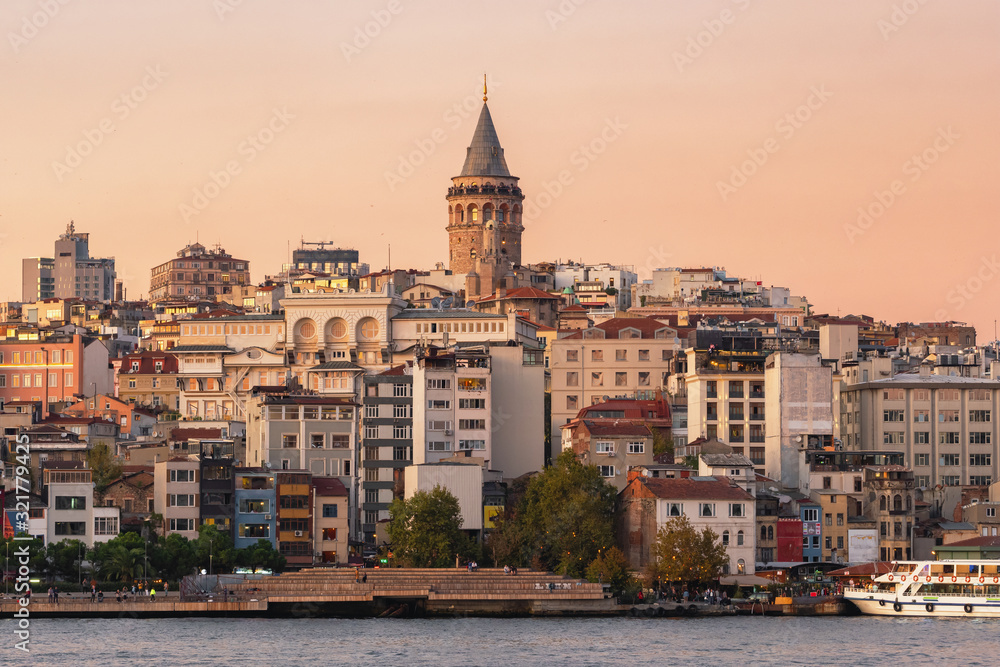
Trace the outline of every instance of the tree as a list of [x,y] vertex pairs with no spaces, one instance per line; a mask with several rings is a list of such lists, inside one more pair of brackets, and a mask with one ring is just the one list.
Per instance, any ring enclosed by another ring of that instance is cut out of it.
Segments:
[[672,435],[669,431],[664,432],[652,427],[653,443],[653,454],[656,455],[666,454],[670,463],[674,463],[675,447]]
[[93,479],[96,493],[102,494],[113,481],[121,477],[123,468],[121,463],[113,454],[109,446],[102,443],[94,446],[86,455],[87,464],[93,471]]
[[449,567],[454,565],[456,555],[468,557],[474,552],[473,544],[461,530],[462,522],[460,506],[457,498],[444,488],[436,485],[431,492],[419,491],[406,500],[396,499],[390,507],[390,521],[387,528],[395,558],[398,562],[415,567]]
[[699,457],[693,454],[684,456],[683,461],[684,465],[697,471],[700,465]]
[[623,552],[615,546],[610,549],[601,551],[586,569],[586,576],[589,582],[609,583],[612,595],[619,595],[635,583],[635,577],[630,569],[628,561]]
[[117,543],[102,551],[102,558],[100,562],[100,573],[103,578],[110,581],[120,581],[126,583],[133,581],[143,574],[143,568],[145,552],[141,547],[129,547],[122,543]]
[[601,551],[613,545],[614,508],[617,491],[601,477],[597,467],[580,463],[572,451],[564,451],[552,465],[531,479],[514,515],[514,528],[522,546],[521,563],[527,562],[571,576],[581,577],[585,569]]
[[197,568],[198,560],[193,543],[182,535],[174,533],[166,537],[160,537],[150,552],[150,559],[151,565],[164,579],[176,581],[192,573]]
[[233,541],[228,532],[219,531],[215,524],[203,524],[197,528],[199,535],[193,543],[198,565],[202,569],[210,570],[214,574],[231,571],[236,564],[237,554]]
[[246,548],[238,550],[236,556],[237,566],[250,568],[253,573],[261,569],[266,569],[276,572],[283,570],[287,562],[285,557],[275,551],[270,541],[266,539],[259,539],[256,543]]
[[729,560],[729,556],[717,533],[706,527],[700,532],[693,527],[687,517],[673,517],[657,532],[657,537],[650,550],[650,561],[647,571],[650,579],[658,579],[664,582],[682,582],[690,584],[702,583],[718,579]]

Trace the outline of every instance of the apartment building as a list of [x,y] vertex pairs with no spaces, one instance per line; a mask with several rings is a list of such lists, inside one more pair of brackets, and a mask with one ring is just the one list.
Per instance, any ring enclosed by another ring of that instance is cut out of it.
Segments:
[[89,234],[76,232],[75,225],[72,221],[67,225],[66,232],[55,241],[53,258],[25,258],[22,263],[22,301],[29,304],[50,297],[64,298],[73,297],[103,301],[109,301],[114,298],[115,268],[115,258],[91,258],[89,248]]
[[49,505],[45,513],[46,521],[46,543],[57,542],[67,539],[80,540],[89,547],[93,547],[96,542],[105,542],[119,535],[119,513],[117,507],[96,507],[93,501],[92,471],[88,469],[61,470],[57,469],[45,469],[43,482],[48,491]]
[[255,545],[259,539],[266,539],[277,549],[277,512],[275,471],[264,467],[234,468],[234,489],[233,504],[234,508],[233,527],[234,547],[245,548]]
[[288,566],[294,568],[313,565],[313,541],[314,535],[312,475],[306,470],[275,470],[277,513],[277,551],[286,558]]
[[575,417],[581,408],[615,397],[653,398],[666,383],[666,374],[675,353],[680,347],[676,329],[649,318],[613,318],[600,324],[570,333],[553,341],[550,357],[551,385],[551,436],[554,443],[560,441],[560,427]]
[[168,299],[193,297],[197,299],[206,297],[212,300],[216,297],[230,293],[235,285],[250,285],[249,261],[232,257],[219,246],[209,251],[203,244],[195,243],[186,246],[176,253],[176,258],[155,267],[151,270],[150,300],[155,302]]
[[178,411],[180,407],[180,388],[178,382],[178,366],[177,357],[169,353],[158,351],[144,351],[125,355],[122,359],[118,376],[118,397],[125,402],[159,411]]
[[730,557],[725,574],[753,574],[755,570],[756,502],[754,496],[725,477],[695,477],[668,479],[647,478],[634,474],[625,489],[619,493],[619,505],[622,509],[618,535],[619,546],[625,553],[633,569],[642,570],[649,562],[651,545],[655,541],[657,531],[673,517],[687,517],[697,532],[709,528],[719,536]]
[[163,517],[165,536],[176,533],[191,540],[197,538],[200,521],[200,495],[199,473],[200,463],[196,457],[174,457],[166,461],[157,462],[154,466],[154,511]]
[[313,492],[314,542],[317,562],[343,564],[348,563],[349,541],[349,528],[348,524],[349,508],[349,494],[347,489],[339,479],[327,477],[313,477]]
[[365,544],[370,548],[375,548],[376,530],[377,523],[389,519],[389,506],[393,500],[404,498],[404,470],[412,461],[414,421],[413,412],[413,373],[407,366],[399,366],[382,373],[364,376],[362,431],[363,435],[363,446],[360,514]]
[[653,464],[653,435],[649,426],[642,422],[632,422],[624,421],[575,419],[562,426],[562,450],[572,450],[580,461],[587,465],[596,465],[601,476],[620,491],[627,485],[628,471],[635,466],[647,467]]
[[1000,380],[915,373],[890,376],[887,358],[860,363],[850,370],[849,381],[841,387],[839,405],[842,438],[846,448],[860,450],[899,451],[904,453],[906,465],[912,468],[917,488],[937,486],[956,487],[964,485],[986,486],[1000,478],[1000,461],[995,453],[1000,434],[995,416],[1000,408]]

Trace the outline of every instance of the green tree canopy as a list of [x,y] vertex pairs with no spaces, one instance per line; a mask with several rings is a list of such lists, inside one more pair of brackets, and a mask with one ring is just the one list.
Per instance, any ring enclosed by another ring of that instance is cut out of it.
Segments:
[[251,568],[254,573],[261,569],[267,569],[277,573],[283,570],[286,564],[286,558],[274,549],[270,541],[266,539],[259,539],[256,543],[246,548],[238,550],[236,556],[236,564],[241,567]]
[[93,471],[93,480],[97,494],[103,493],[111,482],[121,477],[123,468],[121,463],[114,455],[108,445],[102,443],[94,446],[86,455],[87,464]]
[[624,553],[616,547],[606,550],[602,550],[587,568],[586,573],[588,581],[605,583],[609,584],[613,595],[619,595],[635,583],[635,577],[630,569],[628,561]]
[[462,518],[458,499],[443,487],[437,486],[429,492],[419,491],[407,500],[396,499],[390,507],[390,521],[387,528],[395,558],[399,562],[412,567],[450,567],[454,565],[456,555],[468,558],[474,551],[472,543],[462,531]]
[[674,463],[675,447],[674,442],[670,430],[662,431],[652,427],[653,443],[653,455],[667,454],[670,463]]
[[522,549],[520,563],[530,563],[571,576],[582,577],[585,569],[601,552],[613,546],[614,512],[617,490],[601,477],[596,466],[581,464],[572,451],[564,451],[552,465],[531,479],[510,523],[503,530],[514,530],[514,536],[501,536],[515,542]]
[[651,579],[658,579],[664,582],[683,582],[694,584],[715,580],[722,574],[724,566],[729,562],[729,556],[718,535],[708,527],[699,532],[693,527],[687,517],[676,517],[671,519],[657,532],[657,537],[650,550],[650,562],[647,572]]

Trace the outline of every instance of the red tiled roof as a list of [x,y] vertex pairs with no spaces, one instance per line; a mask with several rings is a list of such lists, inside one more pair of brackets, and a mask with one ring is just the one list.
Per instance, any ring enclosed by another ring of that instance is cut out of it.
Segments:
[[637,480],[644,485],[656,496],[663,499],[720,500],[748,500],[754,497],[738,486],[731,485],[728,479],[723,477],[705,478],[692,478],[641,478]]
[[591,434],[595,436],[650,436],[650,431],[646,424],[626,421],[596,421],[585,420],[584,423]]
[[477,301],[481,303],[502,299],[507,300],[525,299],[548,300],[559,300],[559,297],[550,294],[546,292],[533,287],[521,287],[513,289],[507,291],[505,297],[498,297],[496,292]]
[[192,439],[216,439],[222,437],[222,428],[174,428],[169,435],[169,440],[174,441],[186,441]]
[[941,545],[943,547],[1000,547],[1000,536],[980,536],[977,537]]
[[[633,318],[623,317],[615,317],[592,327],[605,331],[605,339],[618,339],[622,330],[630,328],[638,330],[641,338],[646,339],[654,338],[657,331],[664,329],[676,330],[675,328],[664,324],[653,317],[637,317]],[[570,339],[578,339],[582,338],[583,329],[563,337]]]
[[339,479],[331,477],[314,477],[313,482],[317,496],[342,496],[347,497],[348,491],[343,483]]
[[395,366],[387,370],[380,373],[380,375],[389,376],[401,376],[407,374],[405,373],[406,365],[402,363],[401,365]]

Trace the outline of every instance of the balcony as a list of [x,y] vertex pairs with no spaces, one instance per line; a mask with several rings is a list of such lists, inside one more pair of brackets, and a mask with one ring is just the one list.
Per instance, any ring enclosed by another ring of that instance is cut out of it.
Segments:
[[[765,443],[765,436],[762,434],[759,435],[751,434],[749,436],[749,443]],[[761,465],[763,462],[761,460]]]
[[710,413],[706,415],[706,420],[709,421],[717,421],[718,419],[718,414],[716,413]]
[[751,413],[749,417],[749,421],[764,421],[766,416],[762,413]]

